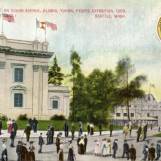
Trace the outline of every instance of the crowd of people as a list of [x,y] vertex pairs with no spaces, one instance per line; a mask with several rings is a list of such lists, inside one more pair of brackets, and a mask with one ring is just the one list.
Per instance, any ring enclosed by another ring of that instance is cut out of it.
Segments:
[[[127,160],[135,161],[136,160],[137,152],[136,148],[135,148],[134,144],[129,145],[128,141],[126,140],[124,140],[123,146],[119,146],[121,147],[118,146],[122,143],[118,144],[118,139],[114,139],[112,144],[111,139],[108,139],[104,138],[103,140],[99,139],[95,140],[95,144],[94,151],[95,156],[111,157],[116,158],[127,158]],[[142,161],[151,161],[158,160],[160,159],[161,149],[161,140],[158,140],[156,144],[156,147],[154,143],[151,143],[147,140],[146,140],[143,146],[142,153],[143,156]],[[118,156],[118,150],[119,148],[122,149],[122,156]]]
[[[143,141],[147,138],[147,134],[148,124],[145,124],[141,125],[141,123],[138,127],[137,131],[137,135],[136,140],[138,143],[141,139]],[[127,135],[131,136],[132,130],[132,125],[130,121],[129,124],[125,124],[123,128],[124,138],[125,139],[129,136]]]
[[29,118],[28,121],[28,123],[30,127],[34,132],[35,134],[37,132],[38,122],[39,121],[35,118],[31,119],[33,118]]
[[[78,136],[75,136],[76,127],[73,122],[69,127],[69,123],[66,121],[64,124],[64,137],[63,137],[63,132],[59,132],[54,138],[55,131],[54,127],[51,125],[48,126],[46,134],[46,141],[45,141],[42,133],[39,134],[38,141],[38,150],[37,148],[38,153],[42,153],[44,143],[47,146],[51,144],[55,144],[56,148],[56,152],[58,157],[58,161],[65,161],[63,160],[72,161],[76,161],[76,151],[73,147],[73,143],[76,137],[77,149],[77,153],[81,155],[86,155],[88,152],[88,141],[89,137],[94,135],[95,131],[95,127],[93,123],[87,123],[86,128],[86,132],[84,132],[83,123],[80,121],[78,124],[79,128],[78,132]],[[121,149],[122,153],[121,157],[124,158],[130,159],[131,161],[135,161],[137,156],[137,151],[135,145],[131,143],[127,140],[131,137],[133,127],[131,122],[128,123],[124,125],[123,130],[124,140],[123,145],[121,140],[116,139],[112,137],[113,128],[113,124],[109,124],[109,138],[104,138],[97,136],[98,138],[94,140],[93,154],[97,157],[111,157],[116,158],[120,157],[120,153],[119,149]],[[24,134],[26,134],[26,142],[23,142],[22,139],[19,140],[17,146],[16,144],[17,161],[35,161],[35,151],[36,149],[33,142],[30,137],[32,131],[37,134],[38,121],[34,118],[35,119],[29,119],[25,129],[24,130]],[[142,149],[143,161],[152,161],[160,159],[161,147],[161,141],[157,141],[156,145],[148,140],[147,139],[148,124],[141,125],[141,123],[135,131],[137,132],[136,138],[136,142],[145,141]],[[16,121],[9,119],[7,122],[7,131],[10,135],[10,146],[11,148],[15,147],[15,140],[18,128]],[[6,139],[2,139],[2,146],[1,161],[8,161],[8,154],[7,150]],[[102,126],[100,123],[98,126],[99,130],[99,134],[102,135]],[[68,145],[68,154],[66,159],[64,153],[67,148],[63,148]],[[1,120],[0,122],[0,128],[3,127]],[[0,131],[1,132],[1,128]]]
[[21,141],[18,141],[18,144],[16,148],[17,157],[17,161],[35,161],[35,151],[34,153],[35,149],[35,148],[33,144],[33,141],[30,141],[30,144],[28,148],[27,148],[26,144]]
[[[117,158],[126,158],[127,160],[136,161],[137,156],[137,152],[136,148],[134,144],[130,144],[129,145],[128,140],[131,136],[132,130],[131,123],[129,127],[129,125],[125,124],[125,125],[123,128],[123,132],[125,139],[122,145],[121,141],[121,139],[119,144],[118,145],[119,140],[118,139],[114,139],[112,143],[111,138],[112,137],[108,138],[98,139],[94,141],[95,145],[93,151],[95,156],[100,157],[100,156],[105,157],[113,157],[114,159]],[[145,143],[143,146],[142,153],[142,157],[143,155],[142,161],[151,161],[158,160],[160,159],[161,147],[161,141],[157,141],[156,145],[156,147],[154,143],[150,143],[147,139],[146,141],[147,135],[147,131],[148,125],[146,124],[142,126],[138,126],[137,133],[136,141],[139,142],[141,138]],[[84,136],[82,135],[78,137],[77,142],[77,146],[78,154],[83,155],[85,155],[87,152],[88,138],[90,136],[90,132],[87,131],[88,136],[85,134]],[[59,161],[65,161],[63,160],[65,159],[61,160],[63,152],[63,150],[61,147],[61,142],[59,137],[59,147],[58,154],[62,154],[61,155]],[[73,160],[72,161],[76,158],[74,152],[73,148],[72,151],[72,156]],[[118,154],[118,149],[121,149],[122,151],[122,155]],[[59,149],[62,152],[60,153],[59,153]],[[141,135],[140,132],[140,127],[141,129]],[[87,124],[87,129],[89,128]],[[126,129],[126,133],[125,131]],[[139,141],[138,140],[139,137]]]
[[104,156],[104,157],[112,155],[111,154],[111,149],[112,151],[111,146],[111,141],[112,140],[108,139],[105,138],[101,140],[99,139],[95,140],[95,144],[94,153],[96,156]]

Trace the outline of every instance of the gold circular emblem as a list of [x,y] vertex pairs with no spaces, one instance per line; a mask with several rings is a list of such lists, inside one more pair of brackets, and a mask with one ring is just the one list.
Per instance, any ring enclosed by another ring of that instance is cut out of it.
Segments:
[[160,17],[157,27],[157,32],[160,39],[161,39],[161,17]]

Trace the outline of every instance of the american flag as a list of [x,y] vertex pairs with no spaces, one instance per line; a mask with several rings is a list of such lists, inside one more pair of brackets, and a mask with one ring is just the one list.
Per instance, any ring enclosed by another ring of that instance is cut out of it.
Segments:
[[2,14],[3,20],[7,21],[8,22],[15,22],[14,15],[12,14]]
[[39,28],[46,30],[46,22],[44,21],[38,21],[36,18],[36,27]]
[[47,27],[48,27],[52,30],[57,30],[57,25],[53,23],[47,21],[46,23]]

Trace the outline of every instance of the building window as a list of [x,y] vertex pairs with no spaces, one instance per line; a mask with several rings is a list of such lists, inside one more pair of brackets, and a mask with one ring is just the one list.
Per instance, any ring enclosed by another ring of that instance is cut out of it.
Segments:
[[17,82],[23,82],[23,68],[19,68],[17,66],[14,70],[14,81]]
[[127,113],[124,113],[124,117],[127,117]]
[[58,109],[58,100],[53,100],[52,103],[52,108],[54,109]]
[[21,93],[15,93],[14,96],[14,107],[23,107],[23,94]]
[[120,113],[116,113],[116,116],[119,117],[122,115]]
[[131,113],[131,117],[134,117],[134,113]]
[[147,117],[150,117],[150,115],[151,114],[147,113]]
[[57,96],[52,96],[50,99],[50,110],[54,110],[52,109],[56,110],[59,110],[60,104],[60,98]]

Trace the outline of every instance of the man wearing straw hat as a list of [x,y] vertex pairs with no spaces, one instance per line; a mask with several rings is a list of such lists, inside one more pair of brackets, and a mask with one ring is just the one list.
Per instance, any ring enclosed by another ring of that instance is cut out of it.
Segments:
[[8,161],[7,148],[5,142],[6,144],[6,139],[3,139],[2,142],[2,148],[1,161]]

